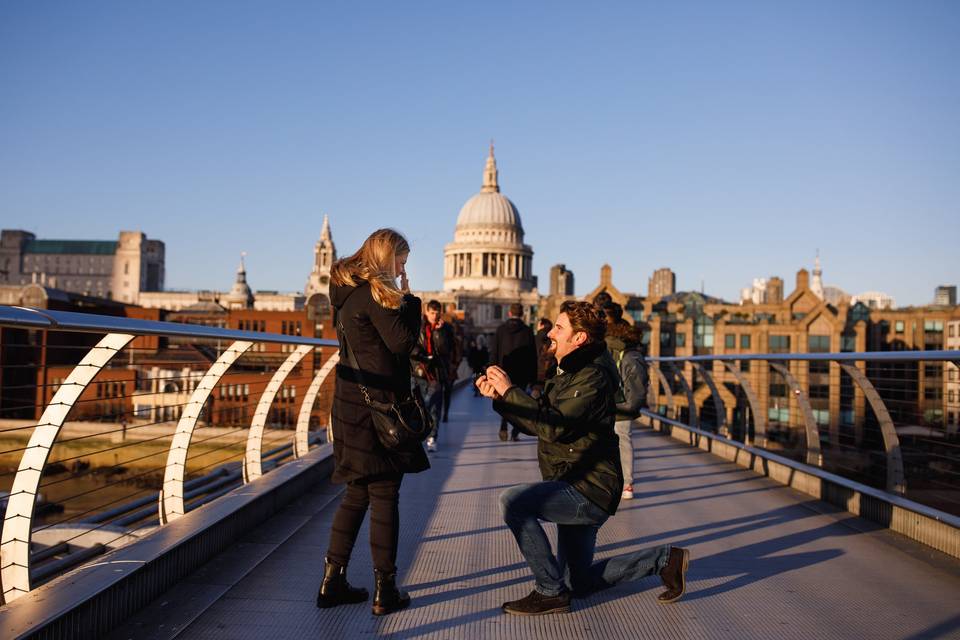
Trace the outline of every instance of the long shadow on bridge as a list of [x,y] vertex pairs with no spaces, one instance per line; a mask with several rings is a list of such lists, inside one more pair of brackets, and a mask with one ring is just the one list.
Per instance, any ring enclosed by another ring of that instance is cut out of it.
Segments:
[[[597,557],[606,557],[667,541],[693,549],[689,594],[676,605],[656,605],[657,578],[620,586],[575,602],[572,614],[528,619],[501,615],[499,603],[526,593],[532,587],[531,575],[499,517],[497,495],[508,486],[538,479],[534,442],[502,443],[496,437],[498,421],[484,400],[458,393],[430,471],[406,477],[402,491],[401,578],[415,600],[411,609],[385,618],[373,618],[367,604],[320,611],[313,605],[339,488],[323,484],[134,618],[111,637],[218,639],[387,636],[397,638],[722,638],[944,638],[960,636],[960,617],[953,615],[960,590],[960,563],[719,459],[645,429],[634,433],[637,499],[621,504],[621,510],[600,531]],[[353,582],[372,588],[372,571],[364,526],[349,573]]]

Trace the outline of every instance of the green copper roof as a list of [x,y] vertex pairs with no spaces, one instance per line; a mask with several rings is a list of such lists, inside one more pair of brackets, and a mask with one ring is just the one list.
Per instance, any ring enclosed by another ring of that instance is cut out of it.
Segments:
[[29,240],[24,245],[23,250],[24,254],[62,254],[75,255],[79,254],[92,255],[115,255],[117,248],[117,241],[61,240]]

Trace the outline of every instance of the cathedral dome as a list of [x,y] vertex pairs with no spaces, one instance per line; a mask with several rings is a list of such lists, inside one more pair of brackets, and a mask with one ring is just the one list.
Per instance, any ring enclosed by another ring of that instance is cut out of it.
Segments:
[[465,203],[460,211],[454,232],[454,242],[445,246],[444,289],[448,291],[461,290],[479,292],[499,291],[504,295],[512,296],[533,290],[536,284],[532,271],[533,250],[523,243],[524,233],[519,213],[514,203],[500,192],[492,142],[484,173],[482,189]]
[[503,226],[513,226],[522,228],[521,220],[517,209],[513,202],[499,192],[480,192],[469,199],[461,209],[457,219],[457,227],[471,226],[476,227]]
[[463,205],[458,216],[456,226],[458,230],[469,228],[501,229],[505,227],[511,227],[521,239],[523,234],[522,225],[519,213],[514,203],[501,193],[498,182],[498,173],[492,143],[484,172],[483,185],[481,191],[473,196]]

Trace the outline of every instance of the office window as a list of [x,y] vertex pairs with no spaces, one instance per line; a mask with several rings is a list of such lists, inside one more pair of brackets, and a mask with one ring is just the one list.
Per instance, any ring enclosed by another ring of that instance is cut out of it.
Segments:
[[828,374],[830,365],[829,361],[810,361],[808,364],[808,372],[811,374]]
[[685,342],[686,334],[684,333],[677,333],[676,336],[676,346],[679,347],[683,347],[685,346]]
[[830,351],[830,336],[814,335],[808,335],[808,351],[811,353],[826,353]]
[[751,336],[748,334],[742,334],[740,337],[740,349],[751,349]]
[[852,352],[856,350],[856,335],[841,335],[841,352]]
[[924,366],[924,376],[928,378],[935,378],[942,377],[942,365],[938,364],[928,364]]
[[771,353],[790,353],[790,336],[774,335],[769,336],[769,348]]
[[771,383],[769,386],[769,395],[773,397],[787,397],[787,385],[785,384]]
[[810,399],[829,399],[829,385],[809,384],[808,395]]
[[725,348],[730,349],[734,349],[736,345],[736,336],[732,334],[725,335]]
[[895,323],[895,332],[901,335],[904,331],[904,321],[898,319]]
[[789,423],[789,408],[785,407],[774,406],[768,409],[768,417],[769,421],[774,422]]

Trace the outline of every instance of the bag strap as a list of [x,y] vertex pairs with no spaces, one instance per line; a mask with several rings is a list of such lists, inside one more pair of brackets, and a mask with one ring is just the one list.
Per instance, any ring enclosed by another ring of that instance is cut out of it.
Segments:
[[[363,374],[355,355],[346,336],[346,331],[342,323],[338,317],[337,323],[341,346],[346,348],[347,363],[356,373],[359,379],[358,386],[364,398],[365,403],[370,407],[372,403],[367,387],[363,383]],[[341,347],[341,354],[345,350]]]

